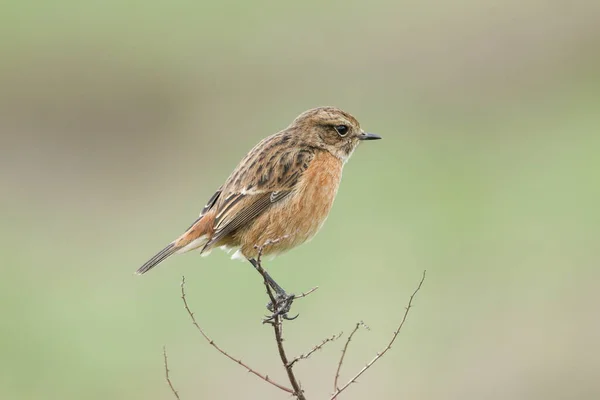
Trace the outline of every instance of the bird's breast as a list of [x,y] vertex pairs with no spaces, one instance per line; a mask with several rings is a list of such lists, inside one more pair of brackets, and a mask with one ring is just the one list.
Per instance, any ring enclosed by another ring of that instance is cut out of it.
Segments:
[[298,186],[298,195],[291,202],[299,217],[298,225],[304,225],[306,231],[312,236],[318,231],[324,222],[328,215],[336,196],[341,178],[343,163],[336,157],[327,152],[323,152],[316,155],[309,167],[305,172]]
[[251,230],[245,236],[244,254],[250,251],[252,245],[270,240],[280,239],[280,242],[265,249],[265,254],[272,253],[280,253],[302,244],[313,237],[323,225],[333,204],[341,179],[343,164],[341,160],[327,152],[321,152],[316,154],[297,184],[296,189],[285,199],[275,205],[257,219]]

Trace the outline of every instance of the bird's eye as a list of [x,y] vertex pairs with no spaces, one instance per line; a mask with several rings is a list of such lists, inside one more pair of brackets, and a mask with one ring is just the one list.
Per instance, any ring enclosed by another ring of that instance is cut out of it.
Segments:
[[334,128],[338,134],[342,137],[343,137],[347,134],[349,129],[348,126],[344,125],[338,125],[334,127]]

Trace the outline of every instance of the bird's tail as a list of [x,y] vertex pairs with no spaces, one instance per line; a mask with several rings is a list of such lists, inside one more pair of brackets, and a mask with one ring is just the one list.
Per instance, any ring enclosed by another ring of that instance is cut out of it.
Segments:
[[175,246],[175,242],[172,242],[154,256],[149,260],[142,265],[136,272],[136,274],[140,275],[145,273],[173,254],[177,252],[178,248]]
[[176,240],[172,242],[146,262],[136,271],[136,274],[141,275],[153,268],[170,256],[176,253],[184,253],[204,246],[209,241],[207,225],[207,219],[201,216]]

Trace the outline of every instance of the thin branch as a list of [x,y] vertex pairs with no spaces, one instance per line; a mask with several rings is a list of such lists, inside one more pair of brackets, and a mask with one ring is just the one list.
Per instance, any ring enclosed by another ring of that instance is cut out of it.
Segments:
[[[286,353],[283,343],[283,332],[282,317],[279,313],[275,312],[273,319],[263,321],[272,325],[280,358],[284,367],[293,390],[292,394],[299,400],[306,400],[304,393],[293,371],[293,363],[290,362]],[[261,258],[265,247],[273,244],[283,239],[270,240],[261,246],[254,246],[258,249],[257,260],[257,270],[263,277],[264,282],[268,295],[275,310],[278,310],[278,302],[268,282],[267,274],[261,264]]]
[[350,343],[354,335],[362,325],[368,330],[369,330],[368,326],[362,321],[358,322],[353,330],[348,337],[341,354],[338,364],[334,381],[334,392],[339,390],[338,383],[339,378],[342,365]]
[[358,378],[377,361],[390,349],[398,336],[404,324],[407,319],[409,312],[412,307],[412,303],[415,296],[419,292],[426,277],[426,271],[427,270],[423,271],[422,277],[417,287],[414,291],[410,297],[401,321],[397,329],[395,330],[391,339],[387,346],[381,352],[377,353],[375,357],[368,363],[353,377],[343,386],[340,388],[335,390],[334,394],[330,398],[330,400],[335,400],[339,394],[349,387],[353,383],[355,383]]
[[[291,296],[287,299],[283,296],[276,296],[271,286],[273,282],[261,264],[261,258],[265,247],[277,243],[285,237],[279,239],[266,241],[262,246],[254,246],[258,251],[255,267],[262,276],[268,296],[275,311],[273,315],[263,322],[272,325],[279,355],[289,380],[291,388],[278,383],[270,379],[268,375],[261,374],[246,364],[240,359],[233,357],[215,343],[204,331],[197,322],[187,302],[185,290],[185,277],[182,277],[181,288],[181,297],[187,312],[191,319],[193,324],[207,342],[223,355],[244,368],[251,373],[281,390],[291,394],[299,400],[307,400],[300,384],[293,371],[294,365],[301,360],[309,358],[313,354],[324,347],[324,345],[341,337],[342,333],[327,338],[314,347],[310,351],[295,358],[290,361],[283,344],[283,320],[287,319],[286,312],[291,304],[286,302],[291,299],[305,297],[315,291],[318,287],[313,288],[298,296]],[[351,385],[389,350],[397,338],[406,321],[416,295],[420,290],[426,276],[425,270],[419,283],[410,297],[401,320],[399,324],[387,346],[362,368],[358,373],[342,386],[338,385],[341,369],[352,338],[361,326],[369,329],[362,321],[357,324],[350,334],[345,344],[338,364],[334,381],[334,392],[329,400],[334,400]],[[163,348],[166,381],[177,400],[181,400],[170,379],[166,348]]]
[[180,400],[180,397],[177,391],[174,387],[170,379],[170,372],[168,368],[168,360],[166,348],[167,347],[163,346],[163,356],[164,360],[165,376],[167,382],[173,394],[177,400]]
[[335,335],[335,334],[325,339],[319,344],[315,346],[308,352],[304,354],[302,354],[298,356],[291,361],[289,365],[292,366],[297,362],[301,360],[308,359],[311,355],[317,351],[322,349],[324,345],[328,343],[336,340],[340,338],[343,334],[343,332],[338,333],[340,334]]
[[[298,400],[306,400],[302,390],[293,372],[293,366],[289,363],[288,358],[283,345],[283,334],[282,315],[276,314],[272,320],[267,322],[271,324],[273,327],[279,355],[288,376],[289,381],[293,388],[293,395],[297,397]],[[269,296],[275,309],[277,309],[277,302],[271,288],[268,283],[267,277],[264,270],[258,260],[259,271],[263,276],[265,285]],[[258,259],[260,260],[260,254]]]
[[250,367],[241,360],[234,357],[229,354],[215,343],[204,331],[197,322],[194,315],[189,306],[186,299],[185,286],[185,277],[182,277],[181,288],[181,295],[185,308],[191,319],[193,324],[207,342],[223,355],[243,367],[249,372],[276,387],[288,393],[294,394],[294,390],[280,384],[272,380],[268,375],[264,375]]
[[306,292],[302,293],[298,295],[295,295],[295,299],[297,299],[305,297],[309,295],[315,291],[320,287],[316,286]]
[[291,235],[284,235],[284,236],[274,239],[269,239],[265,241],[262,245],[254,245],[254,249],[258,250],[257,251],[257,261],[260,265],[261,259],[265,248],[278,243],[288,238]]
[[280,315],[277,315],[272,322],[270,322],[274,329],[275,336],[277,344],[279,354],[283,365],[286,371],[289,380],[294,390],[293,395],[297,397],[298,400],[306,400],[302,389],[301,388],[293,371],[293,366],[289,364],[288,358],[283,345],[283,336],[282,319]]

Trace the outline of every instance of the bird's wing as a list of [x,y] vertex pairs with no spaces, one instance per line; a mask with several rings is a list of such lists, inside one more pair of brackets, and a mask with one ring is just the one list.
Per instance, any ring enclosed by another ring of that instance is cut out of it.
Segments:
[[314,157],[314,153],[310,150],[293,151],[281,151],[267,158],[258,153],[249,155],[230,177],[223,187],[219,198],[215,205],[217,211],[214,224],[214,233],[210,240],[205,247],[212,245],[227,235],[244,226],[268,209],[272,205],[285,198],[294,190],[298,182]]
[[209,199],[200,214],[200,218],[204,216],[215,204],[221,195],[223,186],[221,186]]
[[188,231],[198,223],[204,216],[215,204],[221,195],[223,186],[221,186],[209,199],[204,207],[200,213],[199,217],[186,229],[186,233]]

